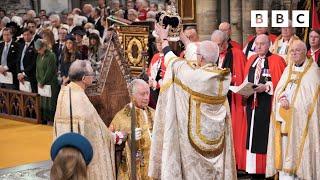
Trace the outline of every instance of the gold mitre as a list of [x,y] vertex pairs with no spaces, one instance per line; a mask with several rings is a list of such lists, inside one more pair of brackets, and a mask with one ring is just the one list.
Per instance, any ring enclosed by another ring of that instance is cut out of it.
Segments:
[[165,28],[168,26],[169,26],[168,39],[170,41],[177,41],[180,39],[179,36],[182,29],[182,21],[179,15],[176,11],[176,9],[174,5],[169,5],[166,11],[162,11],[158,13],[156,17],[157,23],[163,27]]

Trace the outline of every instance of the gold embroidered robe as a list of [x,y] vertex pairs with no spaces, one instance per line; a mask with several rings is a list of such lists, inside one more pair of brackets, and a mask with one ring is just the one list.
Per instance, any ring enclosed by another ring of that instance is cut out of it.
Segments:
[[165,57],[167,68],[163,86],[161,87],[160,94],[155,114],[148,175],[156,179],[169,180],[173,179],[178,180],[192,180],[196,179],[209,180],[215,179],[220,180],[224,179],[229,180],[236,179],[236,173],[230,114],[229,108],[226,96],[228,91],[231,79],[229,71],[224,69],[219,69],[215,66],[207,65],[203,67],[196,67],[189,62],[182,60],[178,60],[171,51]]
[[[154,110],[152,108],[148,107],[144,109],[140,109],[136,107],[136,127],[142,129],[142,136],[140,140],[136,141],[137,145],[137,150],[141,150],[143,156],[143,160],[137,160],[136,163],[137,180],[145,180],[150,179],[147,174],[148,170],[149,159],[149,155],[151,143],[151,135],[152,131],[153,123]],[[119,167],[118,172],[117,179],[122,180],[128,180],[132,178],[130,178],[131,156],[130,141],[131,133],[131,105],[129,104],[117,113],[111,123],[115,130],[116,131],[123,131],[128,133],[128,139],[125,143],[125,147],[123,153],[122,160]]]
[[287,53],[283,54],[279,54],[280,49],[281,49],[280,45],[283,40],[282,35],[279,35],[276,39],[274,43],[270,49],[270,51],[274,54],[276,54],[280,56],[284,59],[285,59],[285,60],[287,64],[289,63],[288,58],[289,60],[289,54],[293,41],[298,40],[299,40],[299,37],[295,35],[292,36],[289,41],[285,52]]
[[98,180],[115,180],[114,143],[111,133],[102,120],[98,114],[96,110],[89,100],[85,93],[83,89],[75,83],[71,82],[68,86],[63,86],[60,92],[58,99],[57,107],[55,115],[54,123],[53,136],[53,141],[59,136],[65,133],[70,132],[70,111],[69,88],[71,88],[71,95],[73,118],[73,128],[74,132],[80,133],[88,139],[92,145],[93,149],[93,159],[87,167],[87,179]]
[[[296,176],[300,179],[320,179],[320,158],[319,154],[320,150],[320,93],[320,70],[316,63],[311,59],[307,59],[303,65],[301,71],[297,71],[298,68],[293,65],[287,66],[279,82],[275,91],[269,130],[269,138],[267,156],[266,176],[269,177],[275,175],[279,170]],[[285,110],[280,107],[279,100],[288,89],[294,87],[287,99],[290,101],[289,110]],[[283,138],[286,138],[286,143],[283,143]]]

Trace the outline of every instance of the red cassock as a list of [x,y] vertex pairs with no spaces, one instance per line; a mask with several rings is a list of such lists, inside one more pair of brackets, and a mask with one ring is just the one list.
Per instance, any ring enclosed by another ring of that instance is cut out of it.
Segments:
[[[314,60],[318,65],[320,68],[320,49],[319,49],[315,52],[315,56]],[[307,54],[307,55],[309,58],[313,55],[311,55],[311,50],[309,50]]]
[[150,89],[150,97],[149,106],[153,108],[156,108],[156,106],[160,89],[161,84],[165,74],[166,68],[164,62],[164,55],[159,53],[156,53],[151,60],[149,67],[147,70],[147,73],[148,77],[154,79],[157,83],[156,89]]
[[[242,104],[242,96],[238,94],[233,93],[229,90],[228,96],[229,104],[230,104],[232,124],[234,144],[236,162],[237,164],[237,168],[240,169],[245,166],[246,149],[245,145],[246,139],[246,122],[244,108]],[[246,60],[246,58],[243,53],[240,49],[233,47],[235,48],[228,48],[221,66],[223,68],[231,68],[232,78],[231,85],[236,86],[240,86],[244,79],[244,71]]]
[[[270,99],[267,101],[261,101],[257,100],[258,102],[257,107],[255,107],[254,121],[253,128],[252,143],[251,152],[256,154],[256,162],[254,163],[256,168],[256,174],[265,174],[266,164],[266,158],[268,139],[268,135],[270,118],[270,114],[263,113],[265,112],[271,112],[272,100],[273,96],[270,96]],[[270,75],[271,75],[271,80],[273,85],[273,89],[275,89],[277,85],[286,66],[286,64],[283,58],[277,55],[268,52],[266,56],[266,61],[267,59],[266,65],[268,66]],[[252,69],[252,65],[255,61],[259,55],[254,55],[249,58],[246,64],[245,69],[245,77],[248,77],[248,81],[252,81],[249,79],[255,79],[249,76],[254,76],[254,72],[250,68]],[[252,103],[249,102],[251,95],[248,99],[246,110],[246,113],[254,111],[251,106],[248,106]],[[246,146],[248,146],[250,140],[248,134],[247,130],[247,138]],[[246,117],[248,118],[247,122],[251,122],[251,117]],[[260,93],[257,93],[257,97],[259,100]],[[264,107],[267,109],[260,109]],[[263,104],[267,102],[269,104]],[[248,73],[252,71],[253,73]],[[245,163],[250,163],[249,161]],[[250,127],[247,128],[250,129]]]
[[237,48],[241,50],[242,50],[242,46],[237,42],[233,40],[229,40],[229,42],[233,48]]

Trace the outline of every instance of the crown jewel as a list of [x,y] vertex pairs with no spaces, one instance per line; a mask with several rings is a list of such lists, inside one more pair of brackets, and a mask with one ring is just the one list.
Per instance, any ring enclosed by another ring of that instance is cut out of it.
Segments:
[[179,15],[176,11],[176,9],[174,5],[173,4],[168,6],[167,11],[162,11],[158,13],[156,19],[159,24],[160,25],[165,28],[168,26],[169,26],[168,39],[170,41],[177,41],[181,38],[179,38],[180,32],[182,29],[182,21]]

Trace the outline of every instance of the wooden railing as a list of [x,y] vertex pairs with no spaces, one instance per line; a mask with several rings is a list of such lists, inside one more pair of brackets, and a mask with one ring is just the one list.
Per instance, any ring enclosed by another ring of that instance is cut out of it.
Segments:
[[5,118],[35,123],[41,123],[40,102],[40,97],[38,94],[34,93],[30,93],[13,90],[5,89],[0,88],[0,116],[1,118]]

